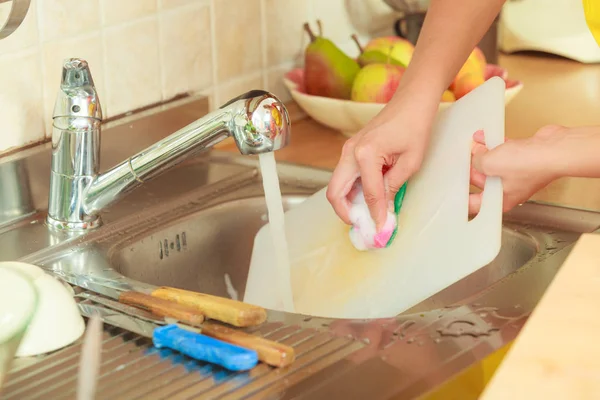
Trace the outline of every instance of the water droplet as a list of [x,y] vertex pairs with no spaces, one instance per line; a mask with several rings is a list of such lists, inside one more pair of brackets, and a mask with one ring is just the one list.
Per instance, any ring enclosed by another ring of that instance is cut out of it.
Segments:
[[[437,329],[438,333],[442,336],[450,336],[454,337],[469,336],[476,337],[483,336],[487,336],[496,331],[498,331],[498,328],[490,327],[486,326],[482,328],[478,328],[474,322],[467,320],[457,320],[450,322],[445,328]],[[467,327],[463,326],[467,324]],[[461,324],[462,326],[458,325]]]
[[407,341],[407,343],[411,344],[412,343],[415,341],[415,338],[409,338]]
[[415,324],[415,322],[411,320],[407,320],[400,324],[393,332],[404,332],[408,330],[408,328]]

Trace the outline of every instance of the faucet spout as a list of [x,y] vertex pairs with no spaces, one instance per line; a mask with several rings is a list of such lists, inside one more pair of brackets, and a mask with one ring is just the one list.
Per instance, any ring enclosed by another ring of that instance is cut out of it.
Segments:
[[[64,62],[63,80],[55,108],[53,130],[53,152],[48,216],[47,220],[50,226],[60,229],[83,230],[94,228],[100,225],[99,212],[151,178],[165,171],[191,156],[210,148],[228,137],[233,137],[241,154],[250,155],[275,151],[287,146],[290,140],[291,126],[287,110],[281,101],[269,92],[258,90],[250,91],[229,101],[217,110],[210,113],[132,156],[105,172],[99,173],[100,126],[101,116],[100,105],[94,88],[89,68],[84,60],[71,59]],[[84,104],[89,105],[87,113],[80,114]],[[89,98],[95,99],[92,108]],[[79,71],[70,73],[70,68]]]

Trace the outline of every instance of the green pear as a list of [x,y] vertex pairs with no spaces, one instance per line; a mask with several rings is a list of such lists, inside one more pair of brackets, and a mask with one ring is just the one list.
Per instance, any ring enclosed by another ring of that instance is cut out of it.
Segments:
[[322,36],[321,23],[317,21],[319,28],[319,35],[314,35],[307,22],[303,25],[310,38],[310,44],[306,47],[304,56],[304,78],[306,93],[313,95],[341,99],[350,99],[353,81],[360,69],[358,62],[347,55],[342,51],[330,40]]

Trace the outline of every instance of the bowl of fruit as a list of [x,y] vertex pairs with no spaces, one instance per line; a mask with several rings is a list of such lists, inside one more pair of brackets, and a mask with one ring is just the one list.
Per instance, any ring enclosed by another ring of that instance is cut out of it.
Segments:
[[[304,67],[291,70],[285,74],[283,80],[293,99],[311,118],[324,125],[341,132],[346,136],[352,136],[365,126],[374,116],[378,114],[393,95],[412,57],[414,46],[408,41],[400,37],[392,36],[381,37],[373,39],[363,47],[354,35],[353,38],[359,47],[360,55],[355,59],[350,57],[343,52],[331,41],[323,37],[321,33],[315,35],[308,25],[303,25],[310,37],[310,42],[305,50],[304,59]],[[442,94],[439,109],[444,109],[490,78],[496,76],[500,77],[506,82],[505,104],[507,104],[519,93],[523,86],[522,82],[508,78],[508,71],[498,65],[488,64],[482,51],[475,47],[447,90]]]

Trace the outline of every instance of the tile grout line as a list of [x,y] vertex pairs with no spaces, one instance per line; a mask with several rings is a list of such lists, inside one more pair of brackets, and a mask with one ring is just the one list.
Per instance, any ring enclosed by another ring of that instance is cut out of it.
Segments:
[[242,83],[255,78],[260,77],[262,78],[263,74],[263,72],[259,70],[257,71],[243,75],[239,77],[233,78],[223,83],[222,87],[226,87],[235,86]]
[[279,70],[280,69],[284,68],[287,70],[291,69],[295,67],[296,67],[296,63],[295,59],[291,60],[288,60],[275,65],[271,66],[266,69],[267,72],[275,72]]
[[158,0],[160,5],[159,8],[163,16],[164,15],[180,12],[178,11],[189,9],[189,10],[198,9],[209,6],[210,4],[210,0],[206,0],[204,1],[200,0],[196,2],[191,3],[169,8],[164,8],[164,5],[162,5],[162,1]]
[[313,1],[311,0],[309,0],[307,4],[307,21],[311,21],[316,20],[315,10]]
[[161,87],[161,95],[160,97],[163,102],[166,98],[166,72],[164,66],[163,40],[164,39],[163,30],[163,19],[162,0],[155,0],[156,8],[155,15],[155,19],[157,26],[157,33],[158,37],[157,39],[158,64]]
[[[140,16],[127,20],[115,23],[110,24],[106,24],[102,14],[101,15],[101,28],[105,28],[110,30],[114,29],[125,28],[130,27],[139,23],[153,20],[156,16],[156,12]],[[99,8],[103,10],[102,2],[101,1]]]
[[268,52],[267,48],[268,42],[267,38],[266,9],[266,0],[260,0],[260,15],[261,37],[261,63],[262,85],[265,90],[271,90],[268,86],[268,75],[267,71],[268,65]]
[[[211,70],[210,75],[210,81],[208,85],[201,88],[194,88],[192,83],[189,87],[187,92],[195,94],[200,94],[208,97],[209,103],[209,110],[213,106],[212,102],[213,102],[214,83],[215,77],[213,71],[215,69],[213,60],[214,58],[213,52],[212,39],[211,38],[210,49],[210,66]],[[202,12],[208,12],[209,34],[212,37],[211,30],[211,24],[212,26],[211,18],[210,1],[201,1],[188,5],[184,5],[178,9],[183,9],[188,8],[191,10]]]
[[40,49],[41,45],[40,43],[35,43],[30,46],[24,47],[18,50],[14,51],[7,52],[3,54],[0,54],[0,60],[9,60],[15,58],[17,58],[30,53],[35,52],[40,53]]
[[108,80],[109,74],[107,58],[106,30],[105,23],[104,8],[103,1],[99,1],[100,25],[101,47],[101,57],[104,76],[103,77],[103,86],[105,97],[105,101],[100,98],[100,102],[102,109],[104,119],[110,116],[109,97],[110,99]]
[[213,103],[210,108],[216,109],[220,106],[221,102],[219,91],[219,87],[218,74],[217,72],[218,68],[216,37],[216,21],[215,0],[210,0],[209,4],[210,24],[211,48],[211,60],[213,96]]
[[46,120],[46,88],[45,89],[46,83],[45,64],[43,54],[43,37],[42,30],[43,26],[39,1],[34,1],[35,9],[34,11],[36,16],[37,34],[37,43],[36,47],[42,85],[41,90],[41,115],[43,131],[43,138],[50,138],[52,133],[52,128],[48,133],[46,130],[50,124]]

